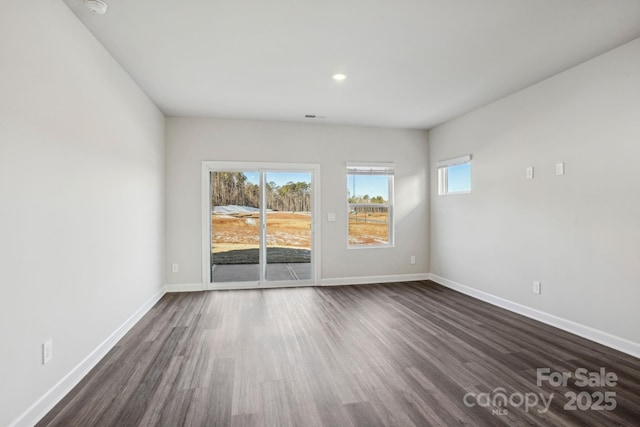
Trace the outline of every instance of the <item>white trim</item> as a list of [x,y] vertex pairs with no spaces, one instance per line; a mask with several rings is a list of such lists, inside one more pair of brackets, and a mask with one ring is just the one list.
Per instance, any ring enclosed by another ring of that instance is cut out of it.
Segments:
[[385,167],[377,166],[370,164],[366,166],[347,166],[346,170],[348,175],[363,176],[370,176],[375,175],[379,176],[394,175],[395,173],[395,168],[393,165],[389,167]]
[[365,170],[372,169],[382,169],[389,170],[392,174],[396,166],[394,162],[346,162],[347,169],[361,169]]
[[181,284],[165,285],[165,289],[167,293],[182,292],[214,291],[227,290],[260,289],[280,288],[289,287],[294,287],[317,286],[317,284],[309,281],[301,281],[291,280],[287,281],[267,282],[261,286],[259,281],[239,282],[222,282],[216,283],[211,287],[203,287],[202,283]]
[[201,234],[201,285],[203,289],[207,289],[209,285],[211,273],[210,267],[211,259],[211,195],[210,173],[213,168],[212,162],[202,161],[201,191],[201,213],[202,217]]
[[640,344],[585,325],[544,312],[500,297],[473,288],[430,273],[431,280],[444,286],[480,300],[541,322],[555,327],[625,353],[640,358]]
[[169,293],[182,292],[194,292],[206,290],[201,283],[190,283],[186,284],[165,284],[165,292]]
[[160,290],[148,300],[137,310],[103,342],[55,385],[34,403],[21,415],[10,424],[9,427],[26,427],[35,425],[81,381],[106,355],[129,330],[160,300],[165,293],[165,290]]
[[311,279],[314,285],[320,282],[321,276],[321,265],[322,259],[321,254],[322,250],[321,237],[322,217],[323,213],[321,207],[322,198],[321,197],[321,168],[319,164],[316,164],[314,168],[314,173],[312,183],[312,195],[313,201],[312,203],[313,209],[311,229],[312,237],[312,254],[313,258]]
[[348,243],[347,249],[350,250],[372,249],[374,249],[395,248],[394,244],[388,243],[390,244],[371,244],[353,245],[349,245]]
[[465,155],[458,157],[454,158],[445,160],[437,161],[436,166],[437,164],[437,168],[440,168],[454,166],[463,164],[467,163],[471,161],[471,155]]
[[258,281],[246,282],[216,283],[214,287],[208,287],[205,289],[201,283],[181,284],[165,285],[165,289],[167,293],[176,292],[190,292],[206,290],[229,290],[252,289],[264,289],[290,287],[313,286],[329,286],[352,285],[417,281],[430,280],[430,273],[418,273],[416,274],[407,274],[376,276],[351,277],[320,279],[321,280],[313,282],[303,281],[293,281],[267,282],[267,286],[260,286]]
[[167,293],[186,292],[212,291],[225,290],[259,289],[263,289],[291,287],[317,286],[317,284],[309,280],[287,280],[285,281],[267,281],[261,285],[259,281],[229,282],[218,282],[209,287],[205,287],[202,283],[195,283],[175,284],[165,285],[165,290]]
[[306,287],[317,286],[316,284],[308,281],[289,280],[289,281],[266,282],[261,285],[258,281],[244,282],[222,282],[214,283],[212,287],[207,288],[207,291],[239,290],[254,289],[264,290],[280,288],[301,287]]
[[386,283],[393,282],[401,282],[430,280],[430,273],[418,273],[416,274],[404,274],[394,275],[376,276],[354,277],[334,278],[322,279],[320,283],[323,286],[357,285],[364,284]]

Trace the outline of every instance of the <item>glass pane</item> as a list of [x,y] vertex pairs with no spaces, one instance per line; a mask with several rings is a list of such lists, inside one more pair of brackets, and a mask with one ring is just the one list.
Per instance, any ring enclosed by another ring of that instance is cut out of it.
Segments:
[[471,178],[470,163],[460,164],[462,165],[451,166],[447,168],[447,193],[464,192],[469,192],[471,189]]
[[266,280],[274,281],[291,280],[306,280],[311,279],[311,242],[312,238],[311,229],[311,172],[266,172],[265,176],[267,209],[266,218],[266,245],[267,249],[266,258]]
[[212,283],[229,282],[256,281],[260,280],[259,259],[260,237],[260,226],[261,222],[259,205],[260,201],[259,172],[242,171],[232,172],[211,172],[211,194],[212,198],[211,227],[211,271]]
[[352,246],[377,245],[389,244],[389,211],[388,207],[389,197],[389,175],[348,175],[349,231],[348,244]]

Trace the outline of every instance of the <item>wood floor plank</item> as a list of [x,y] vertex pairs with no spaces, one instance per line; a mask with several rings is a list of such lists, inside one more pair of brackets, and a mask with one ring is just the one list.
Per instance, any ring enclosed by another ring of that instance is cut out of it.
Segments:
[[[298,288],[182,293],[166,294],[71,392],[39,422],[38,426],[241,426],[245,427],[268,426],[480,426],[640,426],[640,360],[628,355],[458,293],[426,280],[417,282],[323,288]],[[619,376],[616,387],[578,387],[573,381],[564,385],[536,384],[538,367],[560,372],[573,372],[580,367],[596,373],[601,367]],[[541,404],[525,410],[524,406],[469,405],[464,396],[489,396],[502,388],[507,396],[527,393],[554,396],[546,413]],[[566,410],[567,393],[587,393],[591,396],[604,391],[615,392],[616,410]]]

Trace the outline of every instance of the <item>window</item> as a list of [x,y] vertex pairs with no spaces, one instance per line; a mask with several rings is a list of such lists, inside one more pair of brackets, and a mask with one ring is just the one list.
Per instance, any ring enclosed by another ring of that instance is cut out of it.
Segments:
[[348,247],[355,248],[393,246],[393,187],[394,163],[347,163],[348,205]]
[[471,156],[467,155],[456,158],[437,162],[438,172],[438,189],[439,195],[471,193]]

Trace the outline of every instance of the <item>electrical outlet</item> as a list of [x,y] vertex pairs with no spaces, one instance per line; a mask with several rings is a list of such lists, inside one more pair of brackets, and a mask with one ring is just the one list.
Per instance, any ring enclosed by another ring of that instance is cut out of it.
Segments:
[[179,271],[179,267],[177,263],[173,263],[172,266],[172,271],[173,273],[177,273]]
[[537,281],[534,281],[533,284],[533,293],[537,294],[541,294],[541,282]]
[[555,168],[556,166],[556,175],[560,176],[563,175],[564,175],[564,163],[562,162],[558,162],[560,163],[556,163]]
[[53,355],[52,338],[45,340],[43,344],[42,345],[42,364],[46,364],[52,360]]
[[410,259],[410,264],[414,265],[415,263],[416,265],[416,258],[415,256],[411,256]]

